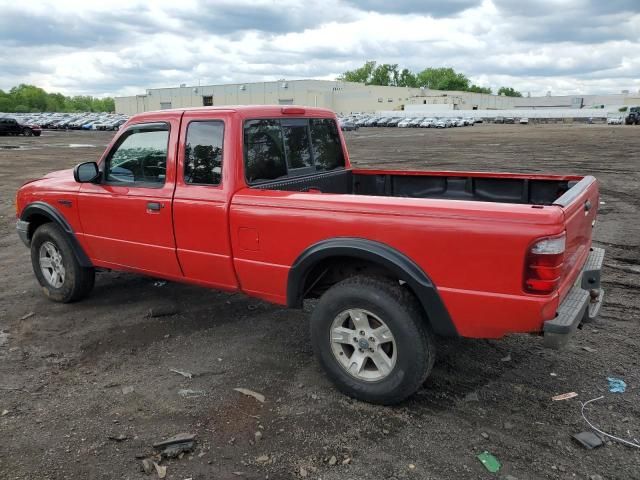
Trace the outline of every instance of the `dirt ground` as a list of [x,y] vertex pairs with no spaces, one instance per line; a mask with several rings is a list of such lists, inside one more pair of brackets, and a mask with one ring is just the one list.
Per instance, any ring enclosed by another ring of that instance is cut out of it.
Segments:
[[[25,180],[98,157],[112,135],[105,132],[46,132],[39,138],[0,137],[0,479],[130,479],[159,478],[142,472],[140,457],[151,453],[154,442],[181,432],[197,434],[196,450],[180,459],[164,461],[168,479],[371,479],[640,479],[640,451],[612,441],[595,450],[585,450],[570,437],[589,428],[581,416],[580,402],[604,395],[585,409],[589,419],[603,430],[624,438],[640,440],[640,302],[637,295],[640,288],[640,127],[593,125],[481,125],[456,129],[364,129],[347,135],[352,161],[359,166],[402,168],[594,174],[600,180],[602,199],[594,243],[607,249],[603,280],[607,299],[599,322],[581,329],[565,351],[545,351],[538,336],[514,336],[498,341],[471,340],[439,341],[438,361],[423,390],[398,407],[380,407],[354,401],[339,394],[326,379],[313,358],[308,335],[308,311],[290,311],[245,297],[119,273],[99,273],[93,295],[78,304],[62,305],[48,302],[39,290],[31,268],[29,253],[15,234],[13,200],[16,189]],[[489,474],[475,456],[487,450],[503,463],[499,474]],[[606,377],[619,377],[627,383],[626,393],[609,393]],[[264,404],[233,390],[239,386],[265,394]],[[151,319],[149,308],[173,308],[174,314]],[[574,390],[579,397],[553,403],[551,396]],[[193,372],[191,380],[169,370]]]

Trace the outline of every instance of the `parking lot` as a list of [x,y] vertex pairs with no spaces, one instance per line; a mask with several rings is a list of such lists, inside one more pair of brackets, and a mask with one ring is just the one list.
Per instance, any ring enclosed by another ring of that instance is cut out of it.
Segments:
[[[121,273],[99,273],[91,297],[77,304],[52,304],[42,295],[32,272],[29,253],[15,234],[13,195],[22,182],[99,156],[114,132],[45,130],[40,137],[0,137],[0,380],[0,479],[130,479],[159,478],[142,472],[140,458],[152,452],[152,443],[181,432],[196,434],[196,449],[182,458],[166,461],[168,479],[413,479],[640,479],[640,450],[607,440],[602,447],[587,451],[570,437],[589,428],[581,416],[581,402],[604,396],[584,409],[590,421],[606,432],[631,441],[640,441],[640,215],[640,127],[597,125],[485,125],[447,129],[367,128],[345,133],[352,163],[360,167],[593,174],[600,180],[601,204],[594,240],[607,250],[603,275],[606,298],[599,322],[584,327],[565,351],[544,350],[539,337],[524,335],[498,340],[449,340],[438,342],[439,354],[433,373],[419,393],[397,407],[381,407],[354,401],[339,394],[323,375],[312,354],[308,331],[308,311],[289,311],[250,298]],[[489,474],[475,456],[487,450],[503,464],[498,474]],[[622,378],[627,385],[625,393],[609,393],[606,377]],[[233,390],[239,386],[265,395],[264,403]],[[574,391],[577,398],[552,402],[551,396]]]

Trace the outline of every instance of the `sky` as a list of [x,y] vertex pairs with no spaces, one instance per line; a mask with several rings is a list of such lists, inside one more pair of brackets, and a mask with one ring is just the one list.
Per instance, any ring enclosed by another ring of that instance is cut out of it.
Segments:
[[50,91],[73,95],[117,96],[144,93],[147,88],[189,85],[264,81],[282,79],[335,79],[340,73],[360,66],[367,60],[392,63],[416,72],[428,67],[451,67],[469,77],[474,84],[491,87],[511,86],[527,95],[617,93],[624,89],[640,92],[640,0],[304,0],[174,0],[30,1],[0,0],[0,90],[22,83],[35,84]]

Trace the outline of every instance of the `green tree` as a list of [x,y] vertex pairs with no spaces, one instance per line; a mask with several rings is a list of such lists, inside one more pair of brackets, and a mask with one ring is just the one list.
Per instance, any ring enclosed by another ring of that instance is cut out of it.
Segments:
[[451,67],[443,67],[439,68],[427,68],[416,74],[417,86],[438,90],[456,90],[463,91],[468,90],[470,82],[468,78],[463,73],[456,73]]
[[113,99],[109,97],[103,98],[97,98],[90,96],[85,96],[67,97],[59,93],[48,93],[44,90],[36,86],[24,84],[11,88],[8,93],[0,90],[0,112],[14,112],[18,113],[25,112],[65,112],[80,111],[111,112],[115,111],[115,103]]
[[342,81],[349,82],[354,82],[368,84],[370,80],[374,70],[376,67],[376,61],[367,61],[363,66],[354,70],[344,72],[338,79]]
[[374,85],[391,86],[396,85],[398,81],[398,64],[380,64],[374,69],[368,82],[365,83]]
[[472,84],[467,90],[467,91],[475,93],[479,93],[490,94],[492,93],[492,89],[488,87],[483,87]]
[[405,68],[400,72],[398,80],[397,85],[403,87],[410,87],[414,88],[418,86],[417,83],[416,76],[411,71]]
[[502,95],[512,97],[522,97],[522,93],[518,91],[511,87],[501,87],[498,91],[498,95]]

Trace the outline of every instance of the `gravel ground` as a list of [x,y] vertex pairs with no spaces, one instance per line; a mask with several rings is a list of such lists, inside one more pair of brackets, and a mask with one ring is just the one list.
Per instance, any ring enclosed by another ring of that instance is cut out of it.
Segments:
[[[607,294],[600,321],[579,331],[568,348],[560,352],[543,350],[540,337],[514,336],[498,341],[469,340],[439,341],[438,361],[423,390],[398,407],[378,407],[354,401],[339,394],[325,378],[313,358],[308,335],[308,311],[290,311],[249,298],[120,273],[99,273],[93,294],[86,300],[69,306],[47,302],[35,282],[28,253],[15,234],[13,197],[18,186],[25,180],[98,157],[112,135],[105,132],[45,132],[38,138],[0,137],[0,347],[0,479],[138,479],[159,477],[142,473],[140,457],[151,454],[154,442],[184,431],[197,435],[195,451],[178,459],[163,460],[168,479],[423,479],[640,479],[640,450],[609,442],[596,450],[585,450],[570,435],[589,429],[580,415],[580,401],[605,396],[587,407],[588,418],[606,432],[640,441],[639,299],[640,279],[640,128],[598,125],[478,125],[472,128],[440,130],[365,129],[346,135],[353,163],[359,166],[401,168],[594,174],[601,182],[602,203],[594,243],[607,249],[603,281]],[[475,456],[487,450],[503,463],[498,474],[489,474]],[[626,380],[626,393],[608,393],[608,376]],[[264,394],[264,403],[233,390],[238,386]],[[578,398],[552,403],[552,395],[575,391]],[[152,318],[148,310],[160,307],[173,314]],[[193,373],[193,378],[184,377],[170,369]]]

